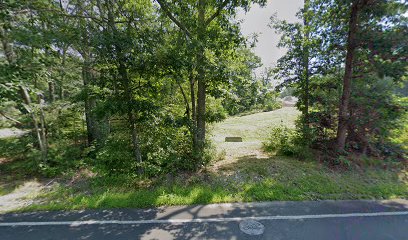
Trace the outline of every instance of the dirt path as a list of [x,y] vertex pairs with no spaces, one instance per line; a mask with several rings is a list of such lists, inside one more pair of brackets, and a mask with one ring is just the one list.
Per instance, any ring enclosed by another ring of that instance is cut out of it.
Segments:
[[[231,163],[241,158],[255,158],[260,159],[269,157],[262,151],[262,144],[268,137],[271,128],[282,125],[290,127],[294,127],[296,118],[299,114],[295,107],[285,107],[274,111],[258,113],[240,117],[233,117],[229,118],[224,121],[213,126],[213,134],[212,138],[216,145],[218,154],[224,159],[213,164],[214,171],[222,165]],[[225,142],[225,137],[242,137],[244,142]]]
[[44,185],[36,181],[27,181],[10,193],[6,194],[7,195],[0,196],[0,213],[5,212],[16,209],[26,206],[30,205],[33,201],[32,199],[36,197],[37,195],[41,193],[44,188]]
[[[35,197],[42,192],[48,186],[40,182],[35,179],[26,179],[25,177],[16,179],[13,173],[6,172],[2,172],[2,168],[0,168],[0,213],[2,213],[20,208],[26,206],[30,205]],[[25,134],[27,132],[22,130],[16,129],[7,128],[3,129],[0,129],[0,139],[3,139],[13,137],[19,137]],[[8,158],[1,155],[2,154],[0,151],[0,165],[5,164],[10,164],[12,160]]]
[[16,137],[24,135],[27,132],[19,129],[5,128],[4,129],[0,129],[0,138]]

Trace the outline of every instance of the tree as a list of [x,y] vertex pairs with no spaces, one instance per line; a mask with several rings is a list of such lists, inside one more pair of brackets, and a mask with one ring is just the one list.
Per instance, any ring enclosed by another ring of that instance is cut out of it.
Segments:
[[368,0],[353,0],[351,4],[351,8],[349,20],[347,43],[347,51],[345,63],[345,71],[343,79],[343,87],[341,100],[339,108],[339,117],[337,135],[337,151],[340,152],[344,151],[345,144],[348,125],[348,109],[350,100],[351,92],[351,83],[353,72],[354,57],[357,45],[357,40],[356,35],[358,34],[359,18],[359,14],[362,8],[363,8],[368,4]]
[[[247,10],[251,2],[265,4],[265,0],[255,1],[232,1],[228,0],[218,1],[207,1],[203,0],[193,1],[181,1],[176,4],[170,4],[164,0],[157,0],[157,1],[165,15],[171,19],[175,25],[179,27],[194,46],[195,60],[195,66],[197,70],[197,97],[196,110],[191,110],[196,113],[196,119],[195,123],[196,135],[195,149],[201,156],[204,148],[206,129],[205,117],[206,109],[206,94],[208,83],[206,77],[207,73],[206,68],[207,66],[205,53],[208,51],[213,51],[216,49],[211,49],[211,37],[212,31],[215,27],[211,26],[212,24],[228,28],[229,23],[228,16],[233,16],[236,12],[236,7],[242,7]],[[192,94],[192,99],[195,98]],[[220,23],[226,24],[224,26]]]
[[[406,71],[405,59],[406,49],[402,35],[407,31],[403,23],[405,18],[402,13],[406,10],[407,5],[397,1],[360,1],[340,2],[325,0],[315,0],[307,2],[309,11],[303,11],[303,19],[307,12],[312,13],[314,17],[300,23],[290,23],[274,20],[274,26],[283,33],[281,44],[289,49],[287,54],[280,59],[275,70],[276,76],[282,80],[284,86],[295,86],[295,94],[299,96],[303,122],[307,119],[310,130],[308,144],[315,148],[323,149],[336,155],[345,151],[356,151],[363,154],[382,155],[379,145],[385,145],[388,140],[390,131],[396,127],[395,120],[400,118],[403,107],[398,104],[397,97],[389,95],[398,85]],[[308,102],[308,112],[304,102]],[[307,82],[310,87],[305,87]],[[387,109],[393,109],[390,113]]]
[[[299,96],[298,107],[302,112],[303,120],[304,134],[308,134],[309,122],[309,115],[310,95],[309,91],[310,79],[313,75],[320,74],[319,68],[320,62],[316,61],[311,62],[311,60],[315,60],[318,52],[320,51],[319,46],[321,41],[315,33],[319,27],[312,19],[313,12],[310,9],[310,0],[305,0],[303,9],[298,12],[297,16],[302,22],[289,23],[286,21],[280,21],[275,16],[271,17],[272,22],[270,26],[275,29],[278,34],[282,34],[278,47],[285,48],[287,49],[287,53],[279,59],[276,67],[272,70],[276,78],[282,82],[277,86],[279,88],[296,86],[295,96]],[[304,137],[309,138],[306,135]]]

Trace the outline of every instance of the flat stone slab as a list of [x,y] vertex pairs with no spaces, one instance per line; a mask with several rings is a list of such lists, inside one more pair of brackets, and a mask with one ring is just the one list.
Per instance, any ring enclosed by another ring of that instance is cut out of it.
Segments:
[[250,219],[249,220],[245,220],[240,223],[239,226],[240,230],[246,234],[251,235],[260,235],[264,233],[265,228],[263,224],[257,221]]
[[242,137],[225,137],[225,142],[242,142]]

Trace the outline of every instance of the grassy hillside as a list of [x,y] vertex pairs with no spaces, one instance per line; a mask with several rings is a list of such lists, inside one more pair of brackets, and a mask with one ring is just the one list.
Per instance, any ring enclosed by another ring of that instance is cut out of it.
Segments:
[[[296,118],[299,116],[300,112],[293,107],[285,107],[274,111],[258,113],[239,117],[231,117],[220,123],[215,124],[212,129],[212,138],[217,148],[218,154],[225,154],[225,158],[229,160],[239,157],[250,156],[255,155],[260,156],[264,155],[261,151],[262,143],[268,138],[271,128],[282,125],[290,127],[294,127]],[[232,137],[230,136],[243,137],[243,142],[225,142],[225,137]]]

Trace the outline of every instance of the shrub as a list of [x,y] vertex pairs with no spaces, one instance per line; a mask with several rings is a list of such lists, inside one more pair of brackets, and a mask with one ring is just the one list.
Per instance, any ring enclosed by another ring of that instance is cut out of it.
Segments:
[[217,99],[213,97],[209,96],[207,100],[206,113],[206,121],[211,123],[214,122],[220,122],[226,119],[228,115],[227,111],[224,108],[222,104],[222,99]]
[[294,155],[295,151],[295,147],[294,140],[296,133],[294,129],[290,129],[287,127],[281,126],[272,129],[271,132],[269,139],[264,143],[264,147],[266,151],[284,155]]
[[263,148],[264,146],[265,151],[273,153],[278,155],[291,156],[296,157],[303,160],[307,160],[313,158],[313,155],[307,144],[301,134],[295,129],[293,129],[283,126],[272,128],[270,136],[267,141],[263,143]]
[[135,172],[136,170],[136,163],[133,157],[132,152],[130,140],[128,136],[123,133],[117,133],[115,134],[111,134],[107,140],[104,146],[100,148],[96,155],[96,159],[90,164],[93,165],[96,171],[104,175],[115,175],[119,174]]
[[264,108],[264,111],[271,111],[282,108],[282,103],[278,101],[272,101],[268,102]]

